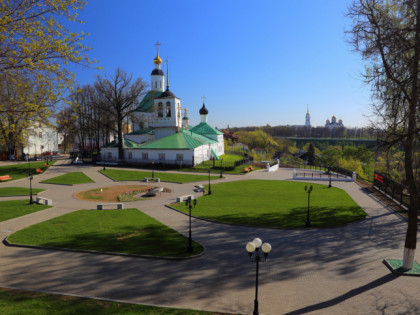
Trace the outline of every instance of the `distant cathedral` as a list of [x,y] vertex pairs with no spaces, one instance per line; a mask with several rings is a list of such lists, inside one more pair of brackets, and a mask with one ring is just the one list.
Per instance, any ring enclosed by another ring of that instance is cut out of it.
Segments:
[[326,121],[325,127],[331,129],[342,127],[344,127],[343,122],[341,119],[337,121],[336,116],[332,116],[331,121],[328,118]]

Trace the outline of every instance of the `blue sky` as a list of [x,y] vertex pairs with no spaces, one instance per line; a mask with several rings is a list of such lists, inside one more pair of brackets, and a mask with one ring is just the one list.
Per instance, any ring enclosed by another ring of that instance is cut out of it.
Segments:
[[[152,61],[156,54],[155,41],[161,42],[160,55],[162,59],[169,58],[169,70],[170,88],[186,107],[192,124],[199,123],[198,111],[202,104],[202,96],[206,96],[206,106],[209,111],[209,123],[219,128],[228,126],[293,125],[304,124],[307,105],[311,114],[311,125],[318,126],[325,124],[325,120],[333,115],[342,118],[346,127],[360,127],[368,125],[366,116],[370,111],[370,99],[369,88],[362,83],[360,76],[363,66],[360,56],[352,52],[352,48],[346,41],[344,30],[349,28],[350,21],[344,16],[351,0],[305,0],[297,1],[285,0],[237,1],[205,0],[199,1],[90,0],[78,17],[86,22],[81,25],[73,25],[72,29],[91,33],[83,43],[94,48],[88,55],[97,59],[103,70],[72,68],[80,85],[93,83],[97,74],[111,75],[118,66],[149,83],[154,65]],[[166,69],[165,61],[162,66]]]

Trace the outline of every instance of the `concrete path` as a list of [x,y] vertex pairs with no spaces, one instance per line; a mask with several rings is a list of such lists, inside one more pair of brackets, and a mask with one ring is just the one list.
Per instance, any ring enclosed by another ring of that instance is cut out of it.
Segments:
[[[406,222],[374,200],[355,183],[332,182],[335,186],[345,189],[365,210],[369,216],[366,220],[343,227],[327,229],[281,230],[241,227],[207,222],[193,218],[193,239],[206,246],[206,254],[199,258],[180,262],[142,259],[127,257],[17,248],[0,246],[0,286],[94,297],[138,303],[246,314],[252,313],[255,287],[255,264],[249,261],[245,248],[246,243],[256,237],[271,243],[273,249],[267,261],[260,264],[259,309],[262,314],[420,314],[420,301],[418,297],[419,277],[398,277],[390,273],[381,261],[385,258],[401,259],[406,226]],[[95,208],[96,203],[73,199],[74,192],[103,186],[133,184],[133,182],[115,182],[98,173],[99,167],[83,166],[55,165],[45,173],[35,177],[34,187],[48,189],[43,196],[53,199],[55,206],[46,210],[0,223],[0,237],[4,237],[22,228],[78,209]],[[155,199],[129,204],[184,234],[188,234],[188,217],[163,206],[174,201],[177,196],[193,193],[194,183],[185,184],[159,183],[173,191]],[[71,171],[82,171],[97,182],[73,186],[64,186],[41,184],[41,180]],[[242,176],[228,175],[223,181],[251,179],[288,180],[292,177],[292,170],[280,170],[272,173],[258,171]],[[9,186],[28,186],[27,180],[1,183],[0,187]]]

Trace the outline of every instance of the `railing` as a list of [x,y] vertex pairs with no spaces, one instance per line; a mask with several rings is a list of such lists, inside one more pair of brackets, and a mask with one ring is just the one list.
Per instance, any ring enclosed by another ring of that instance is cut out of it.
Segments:
[[373,186],[375,187],[383,193],[387,195],[394,200],[408,208],[410,207],[410,202],[407,187],[395,181],[387,174],[374,171],[374,177]]

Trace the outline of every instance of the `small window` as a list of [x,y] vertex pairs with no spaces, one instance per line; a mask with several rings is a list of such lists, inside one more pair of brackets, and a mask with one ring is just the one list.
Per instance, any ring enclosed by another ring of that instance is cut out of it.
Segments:
[[39,138],[42,138],[42,132],[39,132]]
[[161,118],[163,117],[163,105],[160,101],[158,104],[158,117]]
[[108,152],[108,159],[112,159],[112,152]]
[[179,161],[183,161],[183,154],[177,154],[176,156],[176,160]]
[[171,117],[171,106],[170,102],[167,102],[166,105],[166,117]]
[[165,153],[159,153],[158,158],[159,156],[159,160],[164,161],[165,159]]
[[142,155],[142,159],[144,160],[148,160],[148,153],[147,152],[143,152]]
[[132,159],[132,152],[129,152],[128,155],[128,159]]
[[139,125],[139,129],[143,129],[144,127],[144,122],[140,122]]

